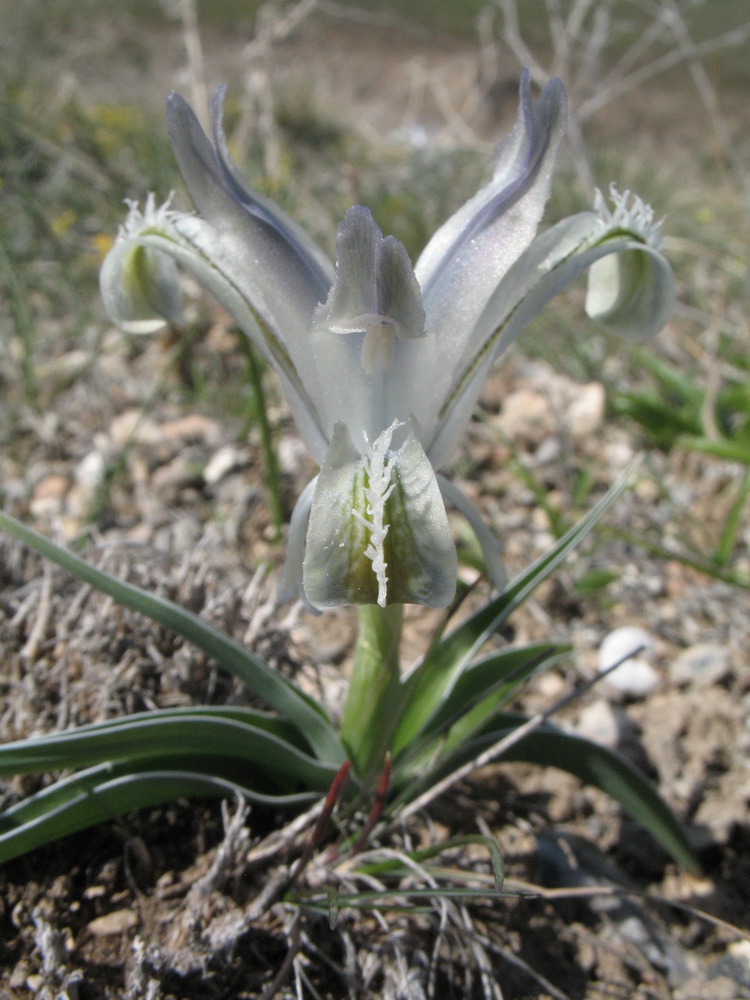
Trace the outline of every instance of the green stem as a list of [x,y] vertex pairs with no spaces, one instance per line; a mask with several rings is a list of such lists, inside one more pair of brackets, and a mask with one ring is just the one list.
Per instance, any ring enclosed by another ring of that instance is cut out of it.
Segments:
[[283,518],[280,484],[280,473],[277,454],[274,448],[271,427],[268,417],[263,382],[263,366],[246,336],[240,335],[240,342],[247,361],[249,378],[253,394],[252,408],[254,417],[257,421],[261,439],[261,447],[265,464],[267,500],[274,533],[274,541],[278,542],[281,537],[281,529]]
[[358,607],[359,630],[351,679],[341,725],[341,736],[357,773],[364,782],[370,782],[377,778],[390,745],[397,718],[397,708],[400,678],[399,649],[403,620],[403,606],[395,603],[384,608],[377,605],[363,605]]

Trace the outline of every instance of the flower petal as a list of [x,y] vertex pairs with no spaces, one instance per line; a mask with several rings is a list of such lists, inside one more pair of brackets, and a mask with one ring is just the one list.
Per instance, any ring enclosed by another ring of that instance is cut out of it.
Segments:
[[223,109],[226,86],[220,86],[211,102],[211,125],[216,157],[221,173],[225,190],[229,193],[252,214],[261,219],[277,231],[282,240],[296,251],[301,266],[309,271],[313,281],[319,281],[326,291],[333,279],[333,269],[329,258],[301,226],[275,203],[249,187],[239,173],[229,154],[223,123]]
[[167,220],[169,213],[168,204],[156,210],[153,196],[149,196],[143,213],[135,203],[129,203],[130,215],[117,240],[104,260],[100,273],[100,289],[108,314],[122,329],[129,333],[144,334],[155,332],[169,322],[179,324],[181,317],[179,276],[174,261],[166,254],[127,239],[127,235],[152,223],[159,224]]
[[[149,319],[148,305],[155,305],[142,299],[129,302],[125,291],[118,292],[118,286],[128,288],[127,268],[134,254],[146,250],[160,261],[174,261],[191,273],[206,290],[210,291],[232,316],[241,330],[248,336],[278,373],[297,424],[310,452],[318,462],[322,461],[328,442],[315,401],[325,396],[316,380],[309,335],[302,339],[293,339],[287,350],[276,323],[277,316],[268,308],[261,290],[254,284],[252,271],[244,274],[231,245],[207,223],[197,217],[163,209],[144,215],[133,205],[131,214],[103,265],[105,302],[115,321],[147,323]],[[152,329],[158,329],[159,311],[151,308]]]
[[234,256],[236,276],[242,290],[244,275],[261,292],[288,347],[291,339],[307,337],[310,318],[316,305],[327,297],[332,277],[332,268],[323,255],[280,208],[241,185],[228,160],[221,123],[221,93],[213,100],[212,115],[218,149],[210,143],[191,108],[178,94],[172,93],[167,102],[168,130],[177,161],[190,193],[201,215],[215,230],[225,245],[225,254]]
[[363,332],[380,319],[387,320],[399,338],[424,337],[425,316],[419,287],[407,252],[402,243],[390,236],[384,239],[368,208],[355,206],[347,210],[337,230],[335,279],[326,302],[315,311],[314,325],[341,334]]
[[297,500],[291,517],[286,552],[277,590],[279,601],[288,601],[298,596],[304,599],[303,580],[303,565],[306,537],[313,497],[318,479],[317,475],[304,489]]
[[471,334],[465,355],[455,369],[451,386],[444,398],[425,449],[437,469],[446,461],[475,406],[486,372],[495,359],[516,340],[524,328],[559,291],[592,265],[612,255],[625,259],[615,266],[594,272],[594,288],[589,307],[607,329],[628,339],[642,339],[655,335],[667,321],[674,305],[674,278],[668,263],[659,251],[653,232],[644,232],[638,225],[626,230],[621,219],[603,217],[601,213],[585,212],[564,220],[537,237],[496,288]]
[[313,331],[310,340],[321,385],[326,391],[320,394],[319,410],[327,433],[332,434],[335,422],[340,421],[350,427],[358,448],[364,444],[359,431],[374,439],[395,419],[403,419],[409,412],[413,385],[408,381],[405,387],[401,361],[404,345],[414,340],[425,342],[424,315],[419,288],[406,249],[391,236],[384,239],[369,210],[357,205],[347,211],[338,229],[336,248],[336,276],[327,300],[316,309],[313,319]]
[[508,580],[503,558],[503,550],[501,542],[486,524],[481,514],[464,493],[453,483],[438,473],[437,480],[443,498],[454,507],[465,517],[474,533],[480,546],[485,565],[485,571],[492,585],[499,591],[503,590]]
[[377,281],[380,312],[396,323],[397,335],[401,340],[425,337],[425,314],[420,290],[408,252],[402,243],[391,235],[381,241]]
[[116,243],[106,257],[100,272],[100,291],[110,317],[126,332],[134,334],[150,334],[170,323],[179,324],[181,318],[179,277],[173,260],[161,252],[129,242]]
[[391,438],[399,425],[395,421],[370,447],[363,457],[354,446],[346,426],[338,422],[318,479],[311,510],[303,572],[304,590],[308,601],[316,608],[323,609],[350,604],[420,603],[435,607],[446,607],[455,592],[457,566],[455,548],[434,472],[412,429],[398,451],[390,451]]
[[348,209],[338,227],[336,242],[336,264],[335,279],[325,302],[316,309],[314,320],[315,325],[339,333],[363,332],[366,327],[359,322],[352,324],[352,320],[367,314],[379,314],[377,284],[379,245],[382,241],[382,235],[369,210],[360,205]]
[[525,70],[521,80],[518,118],[514,129],[499,147],[492,180],[450,218],[430,240],[414,268],[422,290],[430,332],[449,343],[472,325],[498,282],[533,239],[549,194],[553,166],[564,132],[566,112],[566,90],[559,79],[549,81],[532,109],[529,75]]

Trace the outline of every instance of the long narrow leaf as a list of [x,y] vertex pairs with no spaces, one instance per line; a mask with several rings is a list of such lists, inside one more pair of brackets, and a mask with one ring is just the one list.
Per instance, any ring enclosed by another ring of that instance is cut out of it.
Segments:
[[[102,731],[107,728],[121,725],[126,720],[133,722],[155,718],[166,719],[179,719],[189,716],[210,719],[215,718],[233,720],[265,731],[288,743],[305,753],[309,751],[309,746],[294,725],[277,715],[244,706],[199,705],[186,707],[165,708],[115,717],[75,727],[75,732],[82,733],[93,731]],[[28,739],[36,739],[41,737],[35,735]],[[4,745],[0,744],[0,754]]]
[[726,438],[711,438],[685,435],[678,437],[675,443],[677,447],[683,448],[704,453],[720,459],[735,461],[750,467],[750,445],[744,442]]
[[280,796],[259,793],[250,785],[198,770],[164,769],[132,772],[107,765],[94,768],[58,783],[6,810],[0,817],[0,864],[71,834],[137,809],[149,807],[182,798],[205,797],[233,797],[239,793],[252,801],[276,807],[299,807],[317,798],[316,793],[302,793]]
[[[616,801],[642,825],[671,856],[690,871],[697,872],[700,867],[682,825],[649,780],[623,756],[581,736],[565,732],[550,724],[543,724],[514,745],[496,759],[507,761],[520,761],[563,770],[577,777],[585,783],[599,788]],[[459,750],[440,774],[448,773],[472,760],[527,720],[525,716],[515,713],[500,713],[482,735]]]
[[140,612],[159,624],[175,632],[216,660],[249,688],[297,726],[321,760],[338,766],[345,760],[345,753],[333,728],[320,707],[285,678],[235,641],[198,616],[164,598],[149,593],[134,585],[120,581],[59,546],[4,512],[0,512],[0,526],[38,553],[130,609]]
[[[570,653],[572,647],[567,644],[553,644],[541,642],[502,650],[470,664],[458,677],[453,687],[424,726],[415,740],[403,749],[400,757],[396,757],[396,766],[400,769],[409,761],[409,771],[416,774],[421,770],[423,757],[437,759],[436,738],[442,755],[449,755],[461,743],[471,738],[499,708],[506,704],[528,678]],[[413,759],[421,748],[419,760]]]
[[463,672],[470,659],[516,607],[524,601],[586,536],[620,496],[629,481],[632,470],[629,470],[586,515],[563,536],[553,548],[512,581],[503,593],[473,614],[429,651],[423,660],[405,680],[400,717],[394,740],[394,749],[406,747],[416,736]]
[[133,766],[144,760],[155,758],[202,755],[207,762],[213,757],[236,758],[247,765],[271,769],[281,778],[297,782],[321,793],[326,791],[336,772],[332,766],[320,763],[272,734],[232,719],[202,716],[198,713],[174,717],[161,717],[158,711],[98,727],[92,726],[83,731],[75,729],[10,743],[0,746],[0,775],[44,772],[61,769],[85,767],[110,761],[124,761]]

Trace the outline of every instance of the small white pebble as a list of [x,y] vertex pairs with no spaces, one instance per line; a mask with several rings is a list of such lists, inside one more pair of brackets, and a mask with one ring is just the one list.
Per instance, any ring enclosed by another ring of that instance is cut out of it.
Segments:
[[621,665],[607,675],[606,682],[617,690],[631,697],[645,697],[659,684],[659,676],[648,661],[654,652],[654,645],[649,633],[641,628],[633,626],[625,626],[610,632],[601,643],[598,656],[599,670],[604,671],[621,660]]

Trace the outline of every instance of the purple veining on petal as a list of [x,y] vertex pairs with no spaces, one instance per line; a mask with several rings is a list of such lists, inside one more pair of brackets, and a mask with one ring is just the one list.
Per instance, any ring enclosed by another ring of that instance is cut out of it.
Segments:
[[[324,256],[279,209],[240,183],[226,148],[226,141],[221,123],[224,88],[220,88],[211,103],[211,115],[214,144],[210,142],[191,107],[180,95],[174,92],[167,98],[167,120],[169,136],[185,182],[198,211],[209,221],[237,207],[247,214],[286,255],[291,254],[318,302],[324,300],[330,287],[330,276],[326,273]],[[196,160],[200,170],[195,169]]]
[[562,81],[556,78],[549,81],[542,90],[536,105],[532,105],[529,71],[525,69],[521,77],[520,88],[519,110],[525,126],[525,156],[514,172],[514,179],[494,194],[471,218],[466,226],[459,231],[441,255],[439,264],[432,265],[429,275],[423,283],[423,295],[427,295],[430,287],[439,276],[445,265],[457,257],[461,247],[471,242],[498,217],[508,211],[526,192],[536,179],[537,170],[542,162],[552,136],[548,123],[558,109],[566,106],[566,93]]

